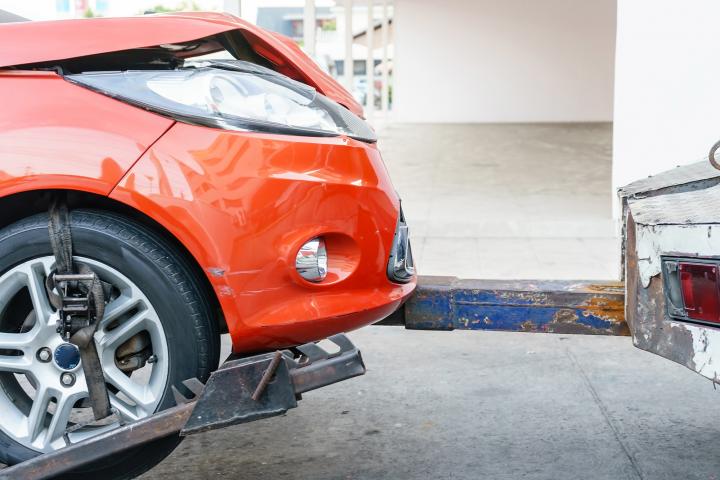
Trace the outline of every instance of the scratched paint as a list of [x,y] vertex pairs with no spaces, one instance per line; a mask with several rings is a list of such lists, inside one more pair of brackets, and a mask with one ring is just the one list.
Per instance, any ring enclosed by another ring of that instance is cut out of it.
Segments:
[[700,165],[686,167],[681,167],[652,179],[634,184],[619,191],[622,200],[627,209],[624,244],[627,291],[626,315],[632,331],[633,342],[637,347],[659,355],[682,365],[715,382],[720,384],[720,329],[676,320],[670,317],[666,309],[662,278],[662,257],[720,257],[720,199],[719,172]]
[[720,331],[714,329],[688,324],[680,324],[677,322],[672,322],[678,325],[682,325],[685,329],[691,333],[693,340],[693,351],[694,349],[693,361],[696,371],[702,375],[716,382],[720,381],[719,375],[720,369],[720,358],[718,358],[720,343]]
[[701,225],[637,225],[635,229],[637,246],[629,251],[629,262],[638,264],[635,269],[628,268],[628,283],[637,282],[636,295],[631,297],[628,292],[628,308],[627,313],[632,329],[633,342],[637,347],[659,355],[682,365],[715,382],[720,383],[720,329],[673,320],[667,313],[661,277],[661,256],[666,255],[694,257],[699,256],[707,257],[720,255],[720,233],[715,225]]
[[644,288],[648,287],[651,277],[659,275],[661,271],[661,259],[662,255],[711,256],[720,255],[720,229],[718,225],[708,224],[680,225],[646,225],[638,224],[636,228],[637,242],[637,257],[641,283]]

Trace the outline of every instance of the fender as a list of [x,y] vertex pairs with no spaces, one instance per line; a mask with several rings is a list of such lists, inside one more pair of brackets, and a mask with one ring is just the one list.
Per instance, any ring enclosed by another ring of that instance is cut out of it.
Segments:
[[173,125],[174,121],[139,109],[67,82],[54,72],[26,71],[1,71],[0,76],[0,102],[4,113],[0,118],[0,197],[29,190],[57,188],[79,190],[106,196],[143,153],[166,131]]

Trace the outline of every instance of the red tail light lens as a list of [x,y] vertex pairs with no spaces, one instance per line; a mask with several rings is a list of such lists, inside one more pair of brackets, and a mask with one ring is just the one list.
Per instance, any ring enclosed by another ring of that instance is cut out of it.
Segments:
[[713,264],[679,262],[678,268],[685,313],[690,319],[720,324],[720,289],[718,283],[718,266]]

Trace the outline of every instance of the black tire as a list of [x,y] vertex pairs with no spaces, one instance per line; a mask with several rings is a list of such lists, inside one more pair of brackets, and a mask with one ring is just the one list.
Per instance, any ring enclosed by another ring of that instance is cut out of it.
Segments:
[[[169,378],[157,411],[163,410],[175,405],[170,387],[194,376],[204,381],[217,366],[219,354],[219,332],[207,296],[199,280],[181,253],[145,226],[125,216],[96,210],[74,210],[70,214],[74,255],[102,262],[119,271],[135,283],[147,297],[160,317],[166,337],[169,351]],[[25,261],[52,254],[47,228],[48,214],[39,214],[22,220],[0,230],[0,274]],[[179,436],[171,436],[91,465],[66,477],[75,479],[122,479],[135,477],[150,469],[167,456],[180,442]],[[16,442],[0,430],[0,461],[10,465],[29,459],[40,454]]]

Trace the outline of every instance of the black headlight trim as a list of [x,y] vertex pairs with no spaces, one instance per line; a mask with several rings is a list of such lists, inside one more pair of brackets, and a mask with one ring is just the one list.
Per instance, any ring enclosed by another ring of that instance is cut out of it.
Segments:
[[[200,68],[234,71],[263,78],[267,81],[280,85],[317,103],[341,130],[346,130],[340,132],[288,125],[280,123],[241,117],[226,114],[214,116],[188,113],[145,102],[130,95],[98,86],[97,82],[82,81],[86,78],[98,78],[97,76],[105,74],[128,74],[132,71],[95,72],[67,75],[62,77],[69,82],[123,102],[183,123],[214,128],[239,131],[328,138],[344,136],[368,143],[376,143],[377,139],[374,132],[364,120],[355,115],[342,105],[318,93],[313,88],[265,68],[244,61],[213,61]],[[351,130],[364,130],[364,135],[352,135]],[[192,67],[173,70],[171,71],[196,70]]]

